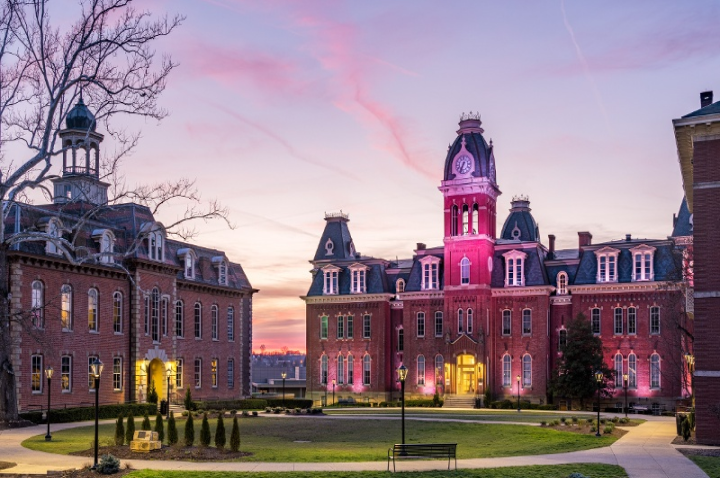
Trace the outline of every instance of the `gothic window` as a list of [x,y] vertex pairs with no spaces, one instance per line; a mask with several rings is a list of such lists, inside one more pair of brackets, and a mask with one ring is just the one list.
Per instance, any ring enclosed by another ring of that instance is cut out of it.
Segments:
[[620,306],[614,309],[614,335],[623,335],[623,310]]
[[520,251],[514,250],[503,254],[506,260],[505,281],[505,287],[520,286],[524,286],[524,261],[527,256],[528,255]]
[[633,270],[632,281],[650,281],[654,280],[653,256],[656,249],[653,247],[643,244],[630,249],[633,259]]
[[559,332],[558,348],[559,352],[563,350],[567,343],[567,330],[562,328]]
[[354,360],[353,355],[349,354],[348,353],[347,362],[347,382],[350,386],[354,383]]
[[90,331],[94,332],[98,331],[98,290],[93,288],[88,290],[88,327]]
[[523,371],[522,375],[523,387],[532,387],[532,360],[531,355],[527,354],[523,356],[522,363]]
[[511,335],[511,311],[507,309],[502,311],[502,335],[507,336]]
[[457,329],[458,334],[462,334],[463,333],[464,325],[464,313],[463,309],[458,309],[457,314],[457,319],[458,331]]
[[467,324],[466,331],[469,335],[473,333],[473,310],[469,308],[468,310],[467,308]]
[[596,251],[595,252],[598,264],[596,281],[599,283],[608,282],[617,282],[617,260],[620,251],[609,247],[605,247]]
[[623,388],[623,357],[621,353],[617,353],[614,358],[615,380],[615,388]]
[[32,311],[32,322],[34,327],[41,329],[45,328],[44,317],[44,284],[40,281],[32,281],[31,305]]
[[61,323],[62,329],[68,331],[72,330],[73,326],[72,299],[72,286],[66,284],[61,287]]
[[425,313],[423,312],[418,312],[417,315],[417,337],[421,337],[421,338],[425,336]]
[[532,313],[531,309],[524,309],[522,312],[522,335],[530,335],[532,332]]
[[656,306],[650,307],[650,334],[655,335],[660,334],[660,308]]
[[423,355],[419,355],[417,361],[417,384],[420,385],[424,385],[425,383],[425,359]]
[[461,284],[466,285],[470,283],[470,265],[471,265],[470,261],[467,257],[463,257],[460,263],[461,280]]
[[653,353],[651,357],[650,364],[650,389],[656,389],[660,388],[661,380],[661,362],[660,357],[657,353]]
[[371,360],[370,355],[366,354],[363,358],[363,385],[368,386],[371,384]]
[[344,383],[344,373],[345,375],[344,366],[344,358],[342,355],[338,355],[337,362],[337,374],[336,372],[337,380],[337,384],[341,384],[340,385]]
[[509,355],[505,354],[502,359],[503,369],[503,387],[511,387],[511,359]]
[[567,289],[568,281],[568,275],[564,272],[560,272],[557,276],[557,295],[566,295],[568,291]]
[[443,333],[443,312],[441,311],[436,311],[435,314],[435,336],[438,337],[442,337]]
[[591,327],[593,335],[600,335],[601,331],[601,316],[600,312],[601,312],[599,308],[592,308],[591,311]]
[[637,367],[636,361],[637,362],[635,354],[631,353],[628,357],[628,374],[629,376],[628,387],[633,389],[637,388],[637,375],[636,371]]

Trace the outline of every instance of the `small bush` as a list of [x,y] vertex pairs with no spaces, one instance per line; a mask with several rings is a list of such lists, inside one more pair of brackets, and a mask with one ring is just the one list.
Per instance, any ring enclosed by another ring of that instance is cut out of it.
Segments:
[[120,446],[124,445],[125,437],[124,418],[121,413],[118,417],[116,424],[115,435],[114,442],[116,446]]
[[233,423],[230,440],[230,447],[233,452],[238,452],[240,447],[240,438],[239,427],[237,419],[237,416],[233,416]]
[[607,423],[607,420],[605,418],[601,418],[600,421],[601,424],[603,425]]
[[564,426],[566,424],[567,418],[563,416],[563,417],[560,418],[560,420]]
[[178,436],[174,414],[171,410],[170,415],[168,422],[168,444],[173,445],[177,444],[178,440]]
[[101,456],[96,469],[99,473],[107,475],[113,474],[117,473],[120,469],[120,460],[112,455],[107,454]]
[[543,421],[540,422],[540,424],[543,428],[544,427],[547,425],[547,422],[543,420]]
[[126,444],[130,444],[134,437],[135,429],[135,423],[133,413],[132,415],[132,411],[128,416],[127,420],[126,431]]
[[223,450],[225,446],[226,440],[226,435],[224,423],[223,413],[218,416],[215,438],[215,445],[219,450]]
[[613,432],[614,428],[614,427],[608,425],[604,427],[603,432],[605,434],[610,434]]
[[190,388],[188,387],[185,394],[184,401],[184,405],[187,411],[193,411],[194,409],[194,405],[191,394]]
[[155,425],[155,430],[158,434],[158,441],[163,442],[165,438],[164,425],[162,416],[159,412],[156,416]]
[[252,411],[252,416],[256,417],[258,416],[258,412],[256,411]]
[[144,416],[141,426],[141,429],[145,431],[149,431],[152,429],[148,414],[146,413]]
[[597,430],[595,426],[596,425],[591,425],[590,427],[590,431],[591,433],[595,433]]
[[193,418],[192,414],[189,414],[185,425],[184,434],[184,442],[186,447],[190,447],[193,446],[195,437],[194,430],[194,425]]
[[610,420],[614,423],[618,423],[619,421],[619,417],[615,416]]
[[571,419],[573,424],[577,425],[579,420],[577,416],[572,416]]
[[682,424],[682,434],[684,441],[688,441],[691,436],[691,432],[690,419],[686,417],[683,421]]
[[200,446],[206,447],[210,445],[211,439],[211,434],[207,417],[207,413],[204,413],[202,421],[200,435]]
[[627,418],[624,417],[619,420],[620,425],[621,424],[625,424],[629,423],[630,420]]
[[155,387],[154,380],[150,379],[150,386],[147,398],[148,403],[154,404],[157,405],[159,397],[157,391]]

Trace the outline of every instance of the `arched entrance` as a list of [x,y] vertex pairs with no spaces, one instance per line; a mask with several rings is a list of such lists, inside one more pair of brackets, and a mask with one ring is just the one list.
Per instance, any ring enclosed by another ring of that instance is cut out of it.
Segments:
[[148,397],[153,384],[158,397],[158,404],[161,399],[165,399],[167,395],[166,384],[166,371],[164,362],[158,358],[154,358],[148,365],[148,376],[146,393],[145,397]]
[[454,393],[458,395],[479,395],[484,393],[484,384],[483,377],[484,375],[483,364],[478,363],[474,355],[468,354],[461,354],[456,357],[453,385]]

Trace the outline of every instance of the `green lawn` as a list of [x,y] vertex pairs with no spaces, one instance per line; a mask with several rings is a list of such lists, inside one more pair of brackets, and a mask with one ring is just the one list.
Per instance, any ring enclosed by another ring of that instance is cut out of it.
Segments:
[[687,457],[697,464],[710,478],[720,478],[720,457],[703,456],[695,455],[691,455]]
[[[380,461],[386,459],[388,446],[400,441],[401,424],[399,419],[378,419],[330,418],[317,416],[295,417],[263,417],[240,419],[241,435],[241,450],[252,453],[241,461],[296,462]],[[451,442],[458,443],[458,458],[474,458],[531,455],[566,452],[608,446],[617,439],[611,436],[596,437],[592,434],[571,433],[533,426],[406,420],[406,443]],[[93,426],[54,432],[52,442],[45,442],[44,435],[35,436],[23,442],[23,446],[31,449],[62,454],[89,449],[93,435]],[[100,426],[100,445],[109,444],[114,436],[114,424],[107,423]],[[184,420],[178,420],[178,430],[181,442],[184,429]],[[196,445],[200,430],[200,420],[195,420]],[[226,420],[226,428],[229,443],[230,422]],[[210,420],[213,437],[216,420]]]
[[[589,477],[596,478],[626,478],[627,476],[623,468],[614,465],[592,464],[574,464],[571,465],[533,466],[480,469],[466,469],[458,470],[458,476],[473,478],[565,478],[573,472],[579,472]],[[200,472],[143,470],[130,473],[125,478],[286,478],[388,478],[387,471],[340,472],[336,471],[328,472],[254,472],[250,473],[230,472]],[[446,471],[404,472],[401,475],[405,478],[446,478],[450,474]]]

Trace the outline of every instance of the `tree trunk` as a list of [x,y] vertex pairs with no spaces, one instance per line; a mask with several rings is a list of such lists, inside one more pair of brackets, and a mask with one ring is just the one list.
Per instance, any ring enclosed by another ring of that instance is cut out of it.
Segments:
[[9,274],[8,251],[7,247],[4,243],[0,243],[0,358],[0,399],[0,422],[8,423],[19,420],[16,388],[15,373],[11,358],[13,350],[14,338],[13,327],[11,316],[9,294]]

